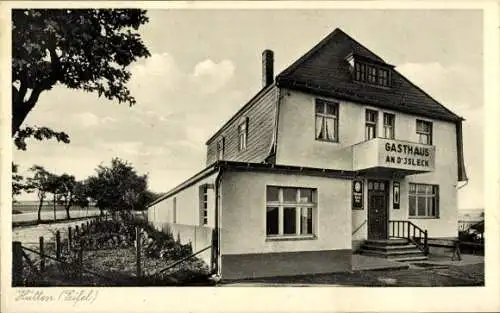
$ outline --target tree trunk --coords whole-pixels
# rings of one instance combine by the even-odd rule
[[[70,217],[70,210],[71,204],[69,204],[65,207],[66,213],[66,217],[69,221]]]
[[[53,201],[53,209],[54,221],[58,220],[57,219],[56,212],[56,194],[54,194]]]
[[[41,211],[43,204],[43,202],[44,198],[42,197],[40,198],[39,199],[39,203],[38,212],[37,223],[40,223],[41,221]]]

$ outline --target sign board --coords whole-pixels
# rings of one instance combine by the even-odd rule
[[[393,209],[399,209],[400,207],[400,183],[395,181],[394,183],[393,181]]]
[[[355,209],[363,209],[363,201],[364,197],[363,196],[363,181],[361,180],[353,180],[352,195],[352,208]]]
[[[379,148],[379,165],[382,166],[391,168],[401,168],[415,170],[433,171],[434,167],[435,147],[421,144],[397,141],[395,140],[381,140]]]

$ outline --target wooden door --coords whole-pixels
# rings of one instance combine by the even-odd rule
[[[368,183],[368,239],[388,239],[388,190],[389,184],[385,181],[370,180]]]

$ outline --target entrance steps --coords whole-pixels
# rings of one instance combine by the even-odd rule
[[[406,239],[390,239],[388,240],[366,240],[359,251],[360,254],[364,255],[389,259],[395,261],[406,262],[423,261],[429,259],[417,246]]]

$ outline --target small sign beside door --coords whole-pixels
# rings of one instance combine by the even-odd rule
[[[362,210],[363,208],[363,181],[361,180],[353,180],[352,199],[352,208],[354,209],[358,209]]]
[[[400,183],[398,182],[393,182],[393,209],[399,209],[400,207]]]

